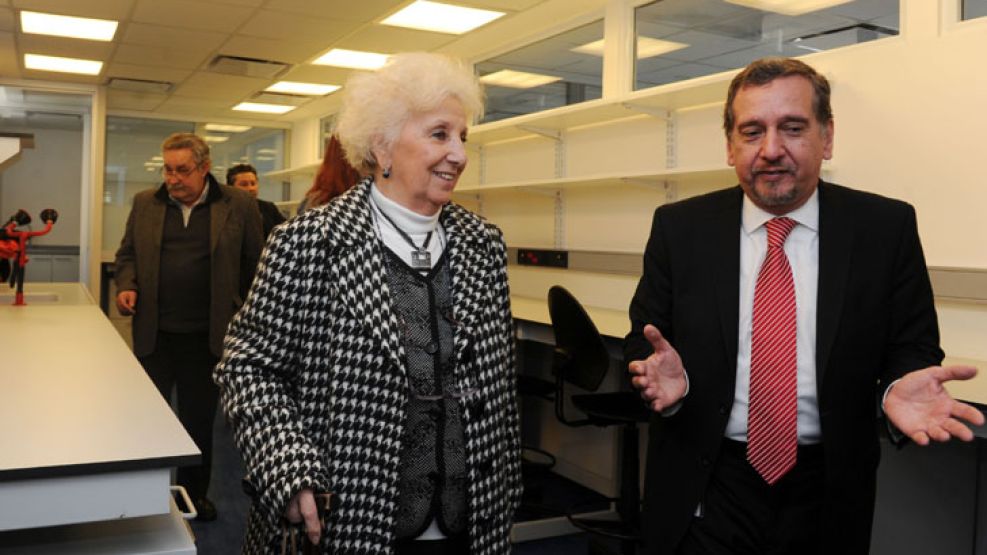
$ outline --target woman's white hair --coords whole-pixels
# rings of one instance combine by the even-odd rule
[[[469,68],[459,60],[435,53],[416,52],[392,55],[387,64],[375,72],[358,74],[348,79],[343,91],[342,107],[337,120],[336,133],[346,153],[347,160],[364,175],[373,173],[378,164],[373,153],[374,146],[387,150],[392,147],[405,123],[411,115],[430,111],[438,107],[449,97],[455,97],[462,105],[468,122],[472,120],[472,116],[482,114],[483,98],[478,80]]]

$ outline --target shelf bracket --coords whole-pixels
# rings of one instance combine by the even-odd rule
[[[477,147],[478,152],[479,160],[478,184],[482,185],[486,184],[487,164],[487,153],[485,148],[482,144]]]
[[[564,231],[565,227],[564,214],[565,210],[564,201],[564,193],[561,189],[556,191],[554,206],[554,217],[555,215],[554,228],[555,242],[554,249],[561,250],[565,248],[565,237]]]
[[[673,117],[672,111],[666,109],[629,102],[622,102],[621,104],[625,109],[648,115],[665,121],[671,121]]]
[[[665,194],[665,202],[670,203],[675,202],[678,198],[677,191],[677,187],[675,183],[670,181],[663,181],[663,187]]]
[[[562,137],[562,132],[561,130],[525,124],[519,124],[517,128],[527,132],[535,134],[558,141],[561,141]]]

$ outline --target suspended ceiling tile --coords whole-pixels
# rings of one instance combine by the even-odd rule
[[[271,80],[206,72],[202,71],[192,75],[174,92],[177,95],[186,97],[225,100],[231,105],[238,103],[245,97],[268,86]]]
[[[265,5],[265,9],[295,13],[355,22],[368,22],[379,18],[384,14],[394,11],[407,2],[403,0],[362,0],[358,2],[348,2],[344,9],[340,9],[340,0],[271,0]]]
[[[177,45],[169,44],[162,46],[157,46],[130,44],[120,44],[117,48],[111,61],[115,63],[134,64],[142,64],[161,67],[166,67],[182,69],[195,69],[202,65],[210,54],[210,51],[196,49],[193,45],[181,44]]]
[[[122,21],[128,17],[136,0],[13,0],[12,5],[17,8],[57,14],[98,18]]]
[[[380,25],[373,25],[355,35],[349,37],[332,46],[343,48],[385,53],[394,53],[410,51],[430,51],[455,40],[458,36],[448,34],[428,32]]]
[[[306,65],[299,65],[280,77],[279,80],[320,83],[330,84],[343,85],[349,77],[355,71],[348,69],[328,66]]]
[[[108,59],[113,49],[113,43],[109,42],[92,41],[32,34],[21,34],[18,39],[21,53],[30,53],[51,56],[59,56],[104,61]]]
[[[171,95],[168,99],[163,102],[155,111],[163,113],[176,112],[184,113],[233,115],[236,112],[231,112],[230,108],[240,101],[226,101],[213,99],[193,98],[175,95]]]
[[[546,0],[457,0],[453,3],[470,7],[493,10],[504,11],[522,11],[533,7],[544,2]]]
[[[258,7],[265,2],[263,0],[213,0],[219,3],[232,4],[240,6]]]
[[[20,77],[20,70],[17,53],[14,42],[14,37],[12,33],[4,32],[0,32],[0,75],[8,77]]]
[[[238,34],[275,39],[297,39],[301,37],[319,39],[326,47],[340,37],[356,28],[356,24],[342,21],[267,10],[259,10],[249,21],[237,30]]]
[[[177,85],[189,77],[193,73],[189,70],[185,70],[173,68],[156,67],[140,64],[128,64],[115,62],[109,65],[104,72],[107,78],[113,78],[111,77],[170,82]]]
[[[210,3],[194,0],[138,0],[133,15],[133,21],[145,23],[152,23],[182,28],[231,32],[243,23],[251,14],[255,10],[248,10],[236,5]]]
[[[108,89],[107,94],[107,110],[127,110],[152,111],[164,102],[167,97],[167,94],[155,93],[141,93],[112,89]]]
[[[7,8],[0,8],[0,31],[15,31],[17,26],[14,14],[14,10]]]
[[[229,38],[219,49],[219,53],[227,55],[271,60],[293,64],[299,64],[313,58],[318,54],[325,50],[325,45],[320,42],[280,40],[236,35]]]
[[[159,25],[138,23],[132,23],[127,25],[120,43],[126,44],[149,45],[153,46],[170,45],[180,46],[184,50],[193,50],[211,52],[218,48],[228,36],[222,33]]]

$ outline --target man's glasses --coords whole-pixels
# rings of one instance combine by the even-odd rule
[[[182,178],[187,178],[200,167],[197,164],[196,166],[188,167],[170,168],[164,165],[161,169],[161,173],[162,177],[175,176]]]

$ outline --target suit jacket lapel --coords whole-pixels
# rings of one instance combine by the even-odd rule
[[[453,316],[459,324],[454,331],[454,345],[456,358],[461,360],[463,354],[474,342],[474,334],[479,324],[478,319],[482,312],[480,308],[489,304],[483,300],[492,293],[489,273],[490,263],[490,252],[483,240],[486,232],[480,220],[467,217],[462,208],[451,204],[444,207],[441,221],[447,237],[447,260],[450,270],[453,307]],[[461,365],[457,365],[457,369],[462,370]]]
[[[738,344],[739,304],[740,238],[742,192],[738,187],[735,194],[729,195],[713,215],[708,231],[712,234],[710,271],[715,272],[715,284],[717,312],[719,317],[726,364],[729,387],[733,389],[736,376],[736,364]]]
[[[230,214],[230,198],[225,194],[210,203],[210,253],[215,252],[223,228]],[[210,187],[220,187],[219,183],[211,183]]]
[[[843,200],[838,190],[824,182],[820,181],[819,190],[819,260],[816,345],[817,390],[821,392],[823,380],[843,309],[853,241],[853,230],[844,222],[839,222],[839,216],[842,212],[841,204]]]
[[[339,250],[337,267],[333,269],[344,305],[383,349],[394,366],[404,372],[404,355],[399,322],[391,307],[390,293],[386,277],[383,247],[374,228],[369,201],[369,180],[356,186],[330,207],[333,213],[330,217],[330,240]]]

